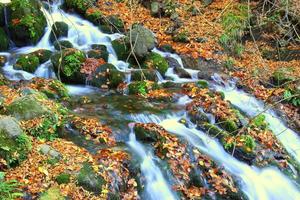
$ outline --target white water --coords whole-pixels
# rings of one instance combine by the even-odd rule
[[[159,124],[171,133],[181,136],[194,146],[212,158],[222,166],[229,172],[240,179],[243,192],[247,195],[249,199],[258,200],[281,200],[285,199],[292,200],[300,199],[300,194],[296,187],[284,176],[281,173],[278,169],[273,168],[269,168],[259,169],[255,167],[251,167],[244,163],[237,160],[226,152],[224,150],[222,146],[215,140],[211,138],[203,132],[195,129],[190,129],[186,127],[182,124],[177,121],[181,118],[171,118],[163,121]]]
[[[152,200],[170,200],[177,199],[173,194],[164,178],[162,173],[153,160],[154,156],[149,152],[146,152],[146,150],[141,143],[138,142],[135,137],[135,133],[133,132],[133,128],[134,124],[129,124],[131,131],[129,138],[130,137],[128,144],[141,160],[141,169],[142,173],[146,180],[146,191],[148,196],[145,198],[149,199],[148,198]]]
[[[236,106],[244,112],[251,117],[254,117],[262,113],[266,118],[267,123],[268,121],[269,127],[281,142],[287,151],[300,163],[300,139],[297,133],[287,127],[285,124],[277,115],[272,109],[267,109],[263,103],[252,96],[242,91],[238,90],[234,88],[227,87],[223,87],[219,85],[215,85],[216,90],[224,92],[226,100],[229,100],[232,104]]]

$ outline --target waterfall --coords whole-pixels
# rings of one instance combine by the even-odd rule
[[[146,151],[142,144],[137,141],[135,137],[135,134],[133,130],[134,124],[130,124],[129,126],[131,131],[130,133],[128,145],[141,160],[141,169],[142,173],[146,180],[146,189],[147,197],[152,200],[170,200],[177,199],[177,198],[170,189],[168,184],[165,180],[162,173],[159,168],[155,163],[153,159],[154,156],[150,153]]]

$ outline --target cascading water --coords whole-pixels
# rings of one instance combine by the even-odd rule
[[[300,163],[300,139],[298,135],[292,130],[288,128],[285,124],[276,114],[272,109],[265,107],[265,105],[252,96],[244,92],[231,87],[224,87],[219,85],[215,85],[216,90],[224,92],[226,100],[229,100],[232,104],[236,106],[244,112],[251,117],[254,117],[260,114],[264,115],[269,125],[269,127],[281,142],[287,151]]]
[[[133,131],[134,124],[130,124],[129,126],[131,131],[128,144],[135,154],[137,154],[140,159],[142,160],[141,163],[141,169],[142,173],[146,180],[146,187],[147,197],[145,198],[148,198],[152,200],[170,200],[177,199],[176,197],[170,189],[167,182],[165,180],[162,173],[158,167],[156,165],[153,160],[153,156],[149,152],[148,154],[143,146],[143,145],[138,142],[135,137],[135,133]]]
[[[269,168],[259,169],[255,167],[251,167],[244,163],[237,160],[227,153],[225,151],[221,145],[215,140],[206,135],[204,132],[194,129],[190,129],[186,127],[182,124],[178,122],[181,118],[171,118],[173,119],[168,119],[161,122],[160,125],[168,131],[184,138],[190,143],[204,153],[208,155],[216,161],[225,168],[229,172],[237,177],[241,180],[241,185],[243,192],[247,195],[249,199],[265,200],[300,199],[300,194],[296,187],[285,177],[281,173],[280,171],[274,168]]]

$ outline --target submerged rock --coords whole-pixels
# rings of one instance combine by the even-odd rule
[[[120,83],[122,83],[125,77],[123,73],[117,70],[114,65],[110,64],[104,64],[100,66],[96,69],[96,70],[92,76],[91,83],[94,86],[98,87],[102,87],[106,85],[110,88],[117,88]]]

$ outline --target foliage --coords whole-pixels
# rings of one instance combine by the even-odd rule
[[[226,50],[235,55],[240,57],[243,52],[244,49],[241,40],[244,34],[244,30],[246,29],[248,21],[248,9],[247,5],[240,4],[233,9],[227,12],[222,18],[222,24],[224,29],[224,33],[220,36],[219,42],[223,47]]]
[[[4,181],[4,172],[0,172],[0,196],[2,200],[15,200],[13,199],[19,198],[23,196],[23,194],[20,189],[17,188],[22,185],[15,180]]]
[[[131,83],[129,86],[129,94],[139,94],[143,96],[147,95],[148,92],[147,83],[146,81],[138,81]]]
[[[263,130],[265,130],[268,126],[268,124],[265,120],[266,116],[265,118],[265,115],[262,114],[258,116],[253,119],[252,125],[255,127],[257,127]]]
[[[299,91],[297,94],[296,90],[294,90],[290,88],[289,88],[285,90],[283,96],[283,97],[286,101],[286,102],[290,103],[295,106],[298,107],[300,107],[300,95]]]
[[[72,76],[74,73],[79,71],[81,67],[82,60],[85,60],[85,56],[83,52],[79,51],[75,51],[75,52],[71,54],[64,57],[64,64],[63,71],[66,76]]]

